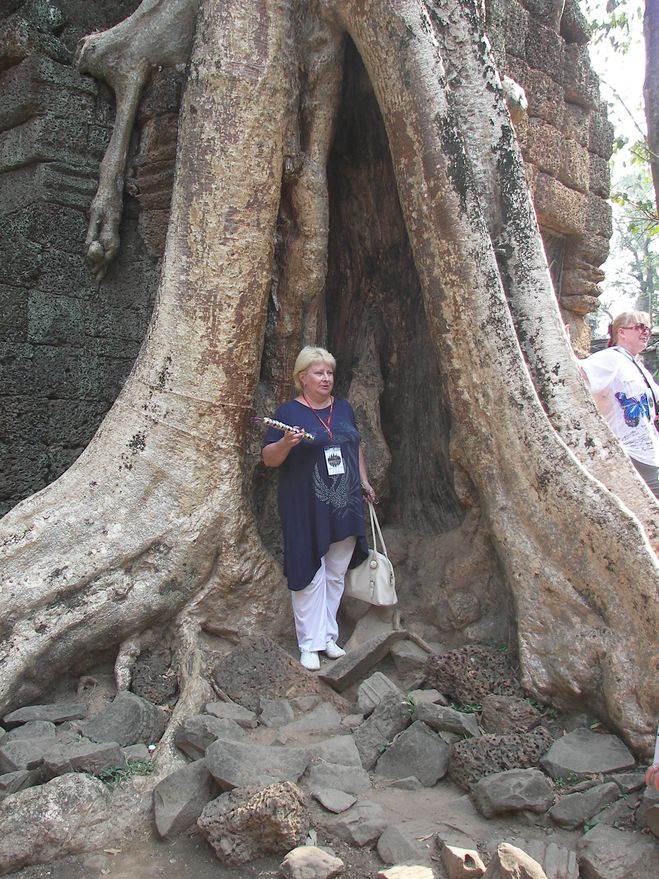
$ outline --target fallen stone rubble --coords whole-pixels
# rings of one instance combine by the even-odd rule
[[[645,788],[643,770],[619,738],[583,724],[564,734],[555,721],[523,698],[507,663],[498,655],[488,671],[477,671],[491,656],[485,648],[463,649],[429,659],[425,670],[417,656],[416,682],[422,685],[409,689],[375,668],[401,637],[379,636],[313,676],[268,639],[258,639],[220,660],[214,673],[228,699],[208,703],[201,713],[186,718],[175,731],[174,740],[182,765],[152,786],[152,820],[159,837],[168,838],[198,828],[223,864],[243,864],[266,855],[282,854],[281,875],[293,879],[329,879],[342,873],[345,866],[332,850],[332,841],[356,848],[374,847],[385,866],[376,875],[385,879],[449,879],[519,877],[537,879],[625,879],[656,874],[659,793]],[[166,711],[131,692],[121,692],[91,718],[85,702],[27,706],[4,716],[0,730],[0,874],[106,845],[116,790],[98,779],[114,782],[151,769],[150,759],[166,725]],[[552,828],[573,831],[575,844],[569,848],[540,840],[537,832],[518,838],[471,838],[448,824],[408,821],[403,814],[394,821],[372,794],[387,787],[415,793],[442,783],[447,778],[467,792],[472,807],[484,820],[517,819],[551,838]],[[408,679],[412,657],[406,654]],[[354,687],[354,703],[346,695]],[[319,835],[328,845],[315,844]]]

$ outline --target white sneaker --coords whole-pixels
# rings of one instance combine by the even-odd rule
[[[341,648],[336,644],[334,640],[329,640],[326,645],[324,652],[329,659],[337,659],[342,657],[346,655],[346,651]]]
[[[302,651],[300,655],[300,664],[306,669],[312,671],[320,670],[320,661],[317,652]]]

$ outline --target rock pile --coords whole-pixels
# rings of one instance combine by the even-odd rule
[[[243,864],[268,854],[284,855],[280,875],[294,879],[328,879],[345,869],[331,846],[374,847],[386,866],[377,875],[388,879],[527,876],[531,879],[620,879],[653,875],[657,851],[648,816],[659,810],[659,797],[645,789],[642,770],[619,738],[581,725],[565,735],[540,707],[528,703],[499,658],[486,673],[474,672],[492,655],[476,647],[444,654],[441,663],[453,677],[440,676],[437,656],[416,668],[419,687],[409,689],[373,666],[383,659],[383,647],[400,642],[385,635],[354,656],[349,655],[315,676],[303,671],[280,647],[263,638],[223,656],[212,673],[226,699],[205,704],[203,712],[186,718],[175,731],[174,744],[189,762],[152,785],[150,808],[157,833],[165,839],[197,827],[223,864]],[[148,770],[152,750],[165,728],[165,711],[132,692],[121,692],[92,718],[84,701],[25,707],[4,717],[0,738],[0,874],[69,853],[94,850],[107,844],[117,792],[100,782]],[[419,797],[443,781],[450,779],[468,793],[468,806],[477,817],[494,823],[492,833],[471,837],[442,820],[392,818],[377,797],[386,790]],[[552,828],[576,832],[571,848],[542,840]],[[519,829],[501,844],[500,816]],[[510,682],[487,694],[482,680]],[[350,702],[346,678],[356,685]],[[322,680],[330,680],[345,695],[339,695]],[[357,684],[356,668],[368,675]],[[315,845],[319,835],[330,847]]]

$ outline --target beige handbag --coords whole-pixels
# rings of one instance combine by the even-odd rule
[[[373,548],[369,550],[368,558],[354,569],[348,570],[345,576],[345,585],[344,594],[377,606],[389,606],[397,604],[397,597],[395,587],[395,574],[391,563],[388,557],[378,520],[372,503],[368,502],[372,532]],[[382,552],[377,551],[377,543],[376,532],[380,542]]]

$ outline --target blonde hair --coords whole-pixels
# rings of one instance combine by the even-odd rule
[[[334,370],[336,367],[336,361],[332,354],[322,347],[306,346],[298,353],[293,370],[293,378],[295,387],[298,392],[302,390],[302,386],[299,380],[300,374],[305,372],[313,363],[324,363],[330,366]]]
[[[651,328],[650,317],[647,312],[639,311],[627,311],[618,315],[613,321],[609,328],[610,341],[610,345],[614,345],[618,344],[618,332],[621,327],[633,326],[639,323],[643,323]]]

